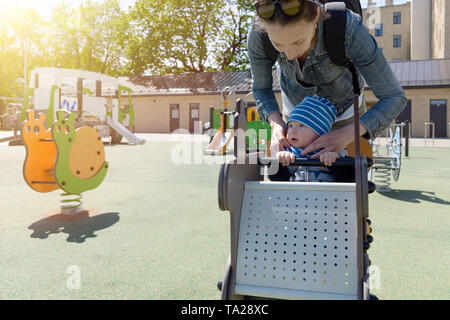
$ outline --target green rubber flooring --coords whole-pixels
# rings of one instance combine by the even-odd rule
[[[143,146],[131,146],[125,145],[106,147],[106,157],[110,164],[106,178],[100,187],[83,195],[83,207],[92,211],[90,215],[84,214],[75,218],[56,215],[61,200],[60,192],[41,194],[29,189],[22,177],[22,167],[25,154],[24,147],[0,146],[0,299],[220,299],[215,283],[222,278],[229,251],[229,213],[219,211],[217,201],[217,182],[220,165],[200,165],[174,164],[173,159],[177,159],[179,145],[174,142],[148,142]],[[403,159],[399,182],[392,182],[392,192],[383,194],[377,193],[370,196],[370,211],[374,241],[369,252],[376,275],[372,292],[382,299],[449,299],[450,232],[450,149],[426,149],[416,148],[410,150],[410,159]]]

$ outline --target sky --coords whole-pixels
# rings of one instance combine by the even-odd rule
[[[0,10],[11,10],[11,6],[26,7],[31,7],[35,8],[38,13],[45,18],[50,17],[52,9],[60,0],[13,0],[15,1],[7,0],[0,0]],[[120,5],[123,10],[127,10],[129,6],[134,4],[135,0],[119,0]],[[86,0],[66,0],[73,5],[71,6],[77,7],[81,3]]]
[[[9,9],[13,5],[22,7],[29,6],[35,8],[40,15],[44,17],[49,17],[51,13],[51,9],[61,0],[13,0],[15,1],[7,0],[0,0],[0,10],[5,10]],[[118,0],[123,10],[125,10],[135,2],[135,0]],[[75,6],[76,6],[85,0],[67,0]],[[409,2],[409,0],[395,0],[394,3],[399,4]],[[362,6],[365,7],[367,6],[367,0],[361,0]],[[375,2],[379,5],[383,5],[385,0],[379,0]]]
[[[394,4],[402,4],[407,2],[411,2],[411,0],[394,0]],[[386,0],[375,0],[374,2],[379,6],[380,6],[384,5],[385,1]],[[367,7],[368,0],[361,0],[361,3],[363,7]]]

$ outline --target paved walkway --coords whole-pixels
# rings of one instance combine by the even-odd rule
[[[60,204],[60,192],[38,193],[31,190],[22,179],[22,168],[26,150],[22,147],[0,147],[0,288],[0,299],[220,299],[215,283],[222,278],[229,251],[229,214],[219,210],[217,203],[217,182],[220,165],[216,164],[177,164],[172,160],[179,143],[168,141],[169,135],[143,135],[150,140],[143,146],[106,146],[106,156],[110,166],[104,182],[96,189],[83,194],[83,207],[91,209],[90,214],[74,219],[54,215]],[[448,216],[450,205],[450,169],[448,165],[450,149],[439,148],[411,148],[409,158],[403,160],[399,182],[392,182],[392,192],[372,194],[369,201],[374,241],[369,252],[374,269],[373,293],[381,299],[449,299],[450,223]],[[78,289],[74,287],[77,274],[80,280]],[[192,155],[195,159],[196,148],[193,143]]]

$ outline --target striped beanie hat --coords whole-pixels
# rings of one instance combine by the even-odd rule
[[[321,97],[315,97],[307,96],[301,103],[296,106],[290,114],[287,123],[294,121],[301,123],[311,129],[320,136],[330,131],[333,124],[336,118],[337,111],[333,104],[326,99]]]

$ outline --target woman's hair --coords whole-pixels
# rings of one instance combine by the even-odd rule
[[[309,22],[313,21],[316,17],[317,13],[318,4],[307,0],[302,0],[302,8],[300,13],[294,16],[287,16],[282,13],[280,8],[276,5],[276,10],[274,16],[269,20],[264,20],[257,15],[254,25],[255,29],[260,32],[265,32],[263,21],[268,24],[278,24],[282,26],[295,22],[302,20]],[[321,8],[320,18],[325,19],[325,13]],[[315,0],[318,2],[325,4],[328,0]]]

